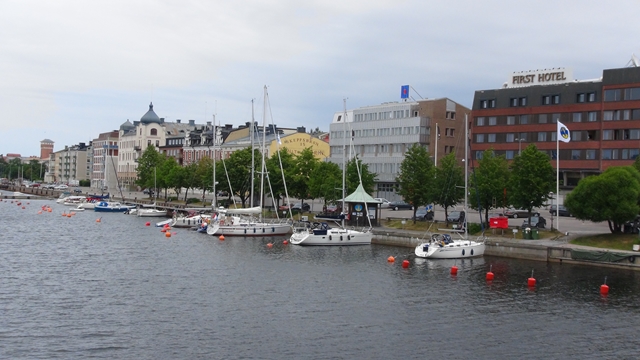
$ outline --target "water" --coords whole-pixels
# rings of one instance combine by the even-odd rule
[[[448,274],[454,261],[430,261],[413,258],[411,249],[380,246],[343,247],[299,247],[282,244],[283,238],[228,238],[224,241],[192,231],[177,229],[169,239],[157,228],[143,226],[147,220],[120,214],[85,212],[68,219],[59,214],[70,209],[52,202],[31,200],[25,209],[5,201],[0,202],[0,217],[3,231],[0,240],[0,359],[64,359],[79,358],[130,359],[379,359],[416,358],[477,359],[492,358],[525,359],[554,358],[637,358],[640,345],[636,328],[640,318],[640,278],[636,272],[486,257],[456,262],[460,272],[455,277]],[[605,277],[611,289],[608,298],[598,294]],[[491,264],[496,279],[488,285],[484,277]],[[538,285],[532,290],[526,288],[532,269]],[[45,202],[53,207],[53,213],[36,214]],[[403,259],[412,261],[408,270],[400,267]],[[390,255],[398,257],[395,263],[386,262]]]

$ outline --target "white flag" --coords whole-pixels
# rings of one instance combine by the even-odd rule
[[[559,121],[557,123],[557,136],[558,140],[559,140],[566,143],[570,142],[571,138],[569,129],[563,124]]]

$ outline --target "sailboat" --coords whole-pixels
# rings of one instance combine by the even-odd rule
[[[262,220],[262,206],[252,206],[248,208],[213,209],[217,212],[207,226],[206,232],[210,235],[239,236],[278,236],[288,234],[291,230],[291,226],[289,223],[280,221],[266,222]],[[265,159],[266,137],[266,127],[267,101],[268,97],[267,88],[265,85],[264,90],[264,97],[265,107],[263,117],[262,164],[261,168],[262,178],[260,189],[260,200],[264,199],[262,195],[264,187],[264,173],[266,172]],[[253,118],[252,117],[250,134],[252,139],[251,144],[253,157],[253,136],[255,129]],[[252,183],[251,188],[253,192],[253,165],[252,168]],[[253,193],[251,196],[251,205],[253,205]],[[215,178],[214,180],[214,193],[215,191]],[[217,134],[214,140],[217,141]],[[215,153],[215,143],[214,145],[214,155]]]
[[[371,228],[361,231],[345,228],[345,220],[346,214],[342,213],[334,222],[338,227],[332,228],[325,222],[314,222],[304,227],[295,230],[290,239],[290,243],[296,245],[310,245],[333,246],[356,245],[367,245],[371,244],[373,234]],[[345,209],[346,167],[346,163],[345,159],[347,131],[346,126],[346,99],[344,102],[344,119],[345,131],[343,145],[343,166],[342,189],[342,209]],[[363,193],[368,196],[364,190],[361,180],[356,193]],[[380,203],[369,196],[370,200],[365,200],[365,205],[368,203]],[[368,206],[364,206],[365,209],[368,213]],[[367,213],[367,220],[371,220]]]
[[[444,259],[452,259],[483,256],[485,249],[484,235],[481,240],[473,241],[468,239],[467,218],[465,215],[464,224],[465,239],[453,240],[450,234],[432,234],[429,240],[418,245],[415,249],[415,255],[421,258]],[[464,204],[465,214],[467,213],[468,175],[468,160],[467,156],[468,152],[468,121],[465,115],[465,156],[464,160],[465,164],[465,189]]]

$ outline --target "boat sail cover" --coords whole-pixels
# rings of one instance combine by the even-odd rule
[[[229,214],[260,214],[262,210],[261,211],[261,207],[257,206],[259,207],[243,208],[231,208],[223,210],[222,212],[225,212]]]

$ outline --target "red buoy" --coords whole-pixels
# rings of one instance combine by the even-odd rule
[[[451,272],[450,270],[451,275],[457,275],[458,269],[458,267],[454,265],[453,267],[452,265]]]
[[[395,261],[395,258],[393,256],[389,256],[387,260],[390,264],[391,263]]]
[[[600,288],[600,293],[603,295],[607,295],[609,291],[609,287],[610,286],[606,285],[606,280],[607,278],[605,277],[603,286],[602,284]]]
[[[408,268],[410,264],[411,263],[407,260],[404,260],[402,263],[402,267],[404,268]]]
[[[274,247],[273,246],[273,244],[271,243],[267,243],[267,247],[270,248]]]
[[[225,239],[224,235],[220,235],[219,238],[220,241],[224,241]]]
[[[528,278],[528,286],[531,287],[535,287],[536,283],[536,279],[532,277]]]
[[[492,281],[494,278],[494,273],[492,271],[492,265],[490,265],[490,270],[486,275],[486,280],[488,281]]]
[[[285,245],[287,245],[289,243],[288,240],[284,240],[283,243]]]
[[[149,227],[147,226],[150,226],[150,222],[147,222],[146,221],[145,226]]]

